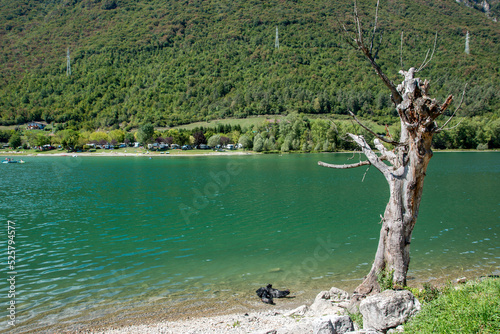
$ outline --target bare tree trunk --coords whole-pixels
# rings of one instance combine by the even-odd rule
[[[375,146],[379,152],[378,156],[361,135],[348,134],[357,144],[361,148],[368,160],[349,165],[332,165],[321,162],[318,163],[323,166],[340,169],[357,167],[369,164],[375,166],[385,177],[389,185],[390,197],[383,216],[378,247],[372,267],[368,275],[355,291],[360,294],[367,294],[380,291],[380,287],[377,281],[377,275],[383,272],[392,273],[393,285],[405,286],[410,260],[410,247],[412,232],[417,219],[427,167],[432,155],[431,144],[433,134],[441,130],[434,121],[436,117],[442,114],[452,100],[451,95],[442,106],[435,100],[430,99],[427,95],[428,82],[414,77],[415,69],[411,68],[408,72],[401,71],[405,78],[403,82],[392,90],[398,92],[398,97],[393,100],[401,101],[396,105],[401,121],[401,138],[392,151],[388,150],[377,137],[374,141]],[[389,166],[382,161],[389,161]]]
[[[361,126],[375,136],[374,144],[379,153],[378,156],[361,135],[348,134],[361,149],[367,160],[348,165],[335,165],[319,162],[321,166],[339,169],[354,168],[366,165],[373,165],[383,174],[389,185],[390,197],[383,216],[378,247],[371,270],[364,280],[357,288],[355,292],[365,295],[374,292],[380,292],[380,287],[376,277],[381,273],[391,273],[393,284],[401,287],[405,285],[410,261],[410,246],[412,234],[417,219],[427,167],[432,155],[431,145],[433,134],[443,130],[455,113],[439,128],[434,119],[443,114],[453,99],[451,94],[442,105],[427,95],[429,83],[414,77],[421,69],[425,68],[432,58],[433,51],[429,60],[425,59],[419,69],[411,68],[407,71],[399,71],[404,77],[403,82],[397,86],[392,83],[377,64],[372,54],[373,41],[376,28],[379,2],[378,0],[371,46],[367,47],[364,42],[362,29],[355,1],[355,23],[357,31],[346,41],[363,53],[381,80],[389,89],[401,121],[401,137],[399,142],[380,136],[361,123],[352,112],[351,115]],[[383,145],[381,141],[394,145],[394,149],[390,151]],[[349,31],[344,27],[345,34],[349,36]],[[383,163],[388,160],[389,164]]]
[[[390,173],[388,180],[390,191],[390,197],[384,213],[377,252],[370,272],[362,284],[356,289],[356,293],[365,294],[379,291],[377,277],[381,272],[392,273],[393,283],[401,287],[406,285],[406,278],[410,260],[410,246],[413,229],[417,219],[426,169],[432,155],[430,147],[430,140],[427,144],[420,141],[420,148],[415,145],[409,147],[408,152],[403,148],[399,148],[398,161],[408,160],[406,164],[396,165],[400,173]]]

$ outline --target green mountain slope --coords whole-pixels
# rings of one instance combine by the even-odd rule
[[[0,0],[0,123],[7,125],[33,120],[55,121],[74,128],[125,127],[150,122],[162,127],[208,119],[291,112],[344,114],[348,108],[363,116],[384,117],[393,113],[387,90],[379,81],[363,58],[344,41],[338,22],[349,24],[353,6],[351,1],[304,0],[288,1],[157,1],[111,0],[15,1]],[[400,33],[404,32],[403,59],[404,67],[420,65],[438,32],[436,52],[429,66],[420,73],[431,81],[433,97],[443,99],[449,94],[460,95],[466,82],[469,86],[461,114],[470,115],[498,116],[500,107],[500,27],[482,13],[450,0],[381,1],[377,41],[381,40],[378,56],[381,67],[393,81],[400,81]],[[367,30],[372,29],[375,1],[359,1]],[[466,31],[470,33],[470,55],[464,53]],[[66,48],[70,49],[71,75],[67,75]],[[275,47],[276,26],[279,31],[279,49]]]

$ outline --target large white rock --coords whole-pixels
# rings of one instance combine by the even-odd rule
[[[360,311],[363,316],[363,326],[365,329],[372,328],[384,332],[388,329],[397,327],[407,321],[412,316],[416,314],[420,309],[420,304],[410,291],[404,290],[395,291],[393,290],[387,290],[382,293],[370,296],[363,300],[360,305]]]
[[[337,334],[334,328],[330,319],[331,318],[327,316],[323,316],[325,317],[316,318],[313,324],[313,334]]]

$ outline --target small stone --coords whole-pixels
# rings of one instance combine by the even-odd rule
[[[349,293],[343,290],[339,289],[335,287],[332,287],[329,291],[329,296],[331,301],[334,302],[344,302],[349,301],[350,297],[349,298]]]
[[[387,334],[392,334],[403,333],[404,331],[404,327],[401,325],[397,327],[389,330],[388,329]]]
[[[462,278],[458,278],[456,281],[457,283],[462,284],[467,282],[467,281],[466,277],[460,277]]]
[[[290,317],[291,316],[304,316],[305,314],[309,309],[309,307],[305,305],[302,305],[293,310],[290,311],[284,314],[284,316]]]
[[[329,291],[322,291],[316,296],[315,301],[319,299],[330,299],[330,295]]]

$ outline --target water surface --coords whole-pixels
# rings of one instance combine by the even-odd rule
[[[70,326],[82,321],[101,317],[110,309],[129,314],[141,307],[152,306],[175,314],[177,302],[192,301],[224,302],[227,298],[258,303],[253,291],[268,283],[291,289],[298,296],[312,294],[332,286],[352,288],[367,274],[377,246],[380,222],[388,197],[388,185],[375,169],[334,170],[317,166],[318,160],[334,163],[347,163],[348,154],[304,154],[201,157],[89,157],[27,157],[24,165],[2,164],[0,179],[0,220],[3,227],[0,231],[0,248],[7,249],[7,220],[16,222],[16,254],[17,332],[30,331],[37,327],[59,324]],[[410,276],[421,282],[499,272],[500,153],[436,153],[429,165],[419,217],[412,239]],[[3,305],[8,303],[6,278],[0,282]],[[1,277],[7,278],[7,259],[3,251],[0,272]],[[6,307],[1,307],[0,330],[7,329]]]

